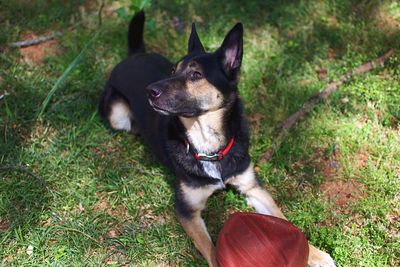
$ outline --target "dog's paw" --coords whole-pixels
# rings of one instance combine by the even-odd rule
[[[308,261],[308,265],[311,267],[336,267],[335,261],[332,258],[329,254],[315,248],[310,246],[310,251]]]

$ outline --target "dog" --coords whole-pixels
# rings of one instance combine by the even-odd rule
[[[157,53],[146,53],[143,38],[145,16],[142,10],[136,14],[130,22],[128,34],[128,46],[129,56],[114,68],[106,84],[99,103],[99,113],[107,121],[113,129],[128,131],[138,130],[140,134],[151,150],[176,176],[175,203],[177,217],[186,232],[193,241],[195,246],[205,258],[209,266],[218,266],[216,259],[214,246],[201,215],[207,200],[215,191],[224,189],[228,185],[235,187],[239,192],[246,196],[248,203],[255,208],[256,212],[286,219],[270,195],[262,186],[255,176],[249,153],[249,133],[243,111],[243,104],[239,96],[238,86],[243,53],[243,26],[238,22],[226,35],[221,45],[215,52],[206,53],[193,23],[188,43],[188,53],[174,65]],[[309,244],[308,265],[330,267],[336,264],[328,254]]]

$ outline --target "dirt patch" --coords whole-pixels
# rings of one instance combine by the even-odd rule
[[[314,166],[318,170],[329,180],[331,180],[336,177],[337,177],[341,169],[341,165],[339,161],[340,155],[340,149],[337,144],[333,144],[331,148],[327,151],[321,148],[317,148],[314,153],[311,159],[310,165]]]
[[[114,238],[117,237],[121,234],[119,229],[111,229],[107,232],[107,236],[110,238]]]
[[[103,261],[107,264],[105,265],[111,265],[116,266],[114,265],[123,266],[129,266],[127,262],[128,262],[127,258],[124,252],[116,246],[108,246],[107,249],[107,258]]]
[[[10,227],[10,226],[9,222],[4,219],[0,219],[0,232],[3,232],[4,233],[8,231]]]
[[[107,145],[94,148],[91,151],[97,156],[103,159],[104,158],[106,158],[110,156],[110,154],[113,154],[117,152],[119,148],[113,147],[111,143],[107,144]]]
[[[43,227],[47,227],[51,226],[52,222],[52,218],[49,218],[45,220],[41,220],[39,223],[39,225]]]
[[[363,115],[359,117],[355,122],[355,126],[359,129],[361,129],[368,123],[369,119],[368,115]]]
[[[359,169],[364,168],[366,166],[369,156],[365,151],[359,151],[355,156],[355,166]]]
[[[16,255],[12,254],[10,255],[4,255],[6,256],[2,258],[1,263],[5,265],[3,266],[14,266],[14,264],[13,264],[15,260]]]
[[[116,218],[121,222],[125,221],[128,217],[128,209],[124,206],[122,204],[114,205],[107,199],[104,197],[100,195],[100,199],[98,203],[97,204],[93,206],[93,211],[96,212],[104,212],[111,216],[111,217]],[[105,238],[115,238],[121,235],[122,232],[124,232],[125,225],[120,223],[115,224],[110,222],[108,225],[108,230],[107,230],[105,235],[99,237],[99,243],[103,245]]]
[[[21,134],[23,142],[24,145],[28,145],[34,143],[39,143],[42,149],[48,149],[51,144],[53,143],[57,136],[57,131],[50,124],[46,123],[46,124],[39,122],[32,126],[31,132],[27,131],[27,128],[22,125],[13,125],[13,128],[16,128]]]
[[[387,219],[386,226],[388,230],[387,229],[387,234],[390,238],[395,239],[399,239],[400,237],[400,233],[399,229],[400,223],[400,208],[398,204],[399,202],[400,204],[400,196],[398,193],[392,200],[389,205],[389,207],[391,207],[390,211],[385,215],[386,221]]]
[[[394,226],[400,223],[400,209],[398,208],[396,208],[385,216],[388,221],[388,224]],[[393,233],[388,233],[391,234],[396,237],[399,236],[400,236],[400,233],[397,231]]]
[[[122,218],[126,218],[128,215],[128,211],[126,207],[120,204],[113,206],[107,199],[103,198],[97,203],[94,208],[95,211],[101,211],[105,212],[111,216],[113,217]]]
[[[265,118],[265,116],[263,114],[259,113],[252,113],[248,115],[248,119],[251,125],[257,128],[257,129],[260,128],[261,124]]]
[[[400,28],[400,21],[394,16],[390,14],[386,10],[382,10],[381,8],[377,11],[379,12],[374,12],[375,16],[375,21],[377,25],[377,27],[381,29],[387,33],[388,35],[392,35],[398,33],[398,29]]]
[[[161,225],[165,224],[171,219],[169,214],[155,214],[150,204],[137,205],[138,215],[140,221],[141,227],[146,228],[155,223]],[[114,205],[106,198],[100,196],[99,202],[94,206],[93,210],[96,212],[105,212],[109,215],[122,221],[124,221],[129,217],[128,210],[123,204]],[[109,237],[118,236],[121,232],[120,230],[113,228],[112,230],[110,227],[108,234]],[[138,192],[139,195],[144,193]]]
[[[327,52],[327,57],[329,61],[333,61],[337,56],[335,50],[333,48],[329,48]]]
[[[328,70],[325,68],[320,68],[316,70],[317,76],[320,81],[326,80],[328,76]]]
[[[45,57],[58,54],[62,50],[57,40],[50,40],[43,43],[22,48],[20,48],[20,52],[22,57],[22,61],[30,65],[38,65],[43,64]],[[28,32],[23,34],[21,40],[30,40],[38,38],[38,35],[32,32]]]
[[[171,219],[169,214],[155,214],[151,207],[151,205],[147,204],[145,204],[138,207],[139,211],[139,216],[137,217],[141,218],[140,223],[143,228],[146,228],[155,223],[156,224],[161,225],[165,224],[169,221],[171,220]]]
[[[324,183],[320,186],[320,190],[326,200],[335,204],[340,210],[344,211],[347,206],[354,203],[367,196],[365,186],[361,183],[354,180],[345,181],[339,180],[335,180],[333,181],[328,181]]]

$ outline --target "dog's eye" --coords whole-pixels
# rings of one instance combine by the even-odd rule
[[[194,71],[189,74],[191,80],[196,80],[202,78],[202,74],[201,73],[197,71]]]
[[[175,74],[176,69],[175,65],[172,69],[171,74]]]

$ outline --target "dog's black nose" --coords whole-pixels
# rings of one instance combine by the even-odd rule
[[[149,89],[148,94],[149,94],[149,98],[151,98],[153,100],[157,98],[162,94],[162,90],[160,88],[153,86],[149,88],[147,89]]]

